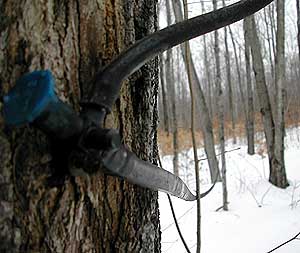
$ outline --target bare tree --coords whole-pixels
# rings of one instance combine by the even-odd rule
[[[203,47],[204,53],[204,65],[207,83],[208,94],[207,97],[207,104],[209,112],[209,115],[212,120],[213,117],[213,104],[212,100],[213,92],[212,94],[213,86],[212,77],[211,72],[210,65],[210,60],[208,56],[208,51],[209,53],[207,42],[207,35],[204,35],[203,37],[203,41],[204,49]],[[202,13],[205,13],[205,8],[204,3],[205,2],[201,1]]]
[[[233,138],[234,145],[236,143],[235,124],[234,108],[233,103],[232,81],[231,72],[231,62],[229,49],[228,42],[228,34],[227,27],[225,27],[224,29],[224,33],[225,53],[225,57],[226,71],[227,83],[228,89],[229,109],[230,114],[231,118],[231,125],[232,129],[231,131]],[[225,5],[226,7],[225,0],[222,1],[224,7]]]
[[[200,195],[200,178],[199,173],[200,175],[199,161],[198,157],[196,140],[195,131],[195,104],[195,84],[192,78],[191,62],[191,54],[190,49],[189,42],[185,42],[185,56],[188,79],[189,86],[191,97],[191,131],[193,147],[194,159],[195,168],[196,186],[196,190],[198,198],[197,201],[197,244],[196,253],[200,253],[201,249],[201,202],[199,197]],[[187,20],[188,18],[188,7],[187,0],[183,0],[184,10],[184,19]]]
[[[171,96],[170,97],[171,101],[172,123],[173,146],[173,167],[174,173],[175,175],[179,175],[178,154],[179,149],[178,144],[178,131],[177,114],[177,110],[176,105],[177,101],[176,92],[176,87],[174,75],[173,56],[172,49],[167,50],[166,71],[166,77]],[[170,5],[169,0],[166,0],[166,5],[167,21],[168,25],[172,25],[171,14],[171,9]]]
[[[283,166],[285,161],[281,160],[282,156],[277,157],[278,153],[275,150],[275,145],[277,145],[275,142],[275,130],[274,115],[272,111],[269,95],[267,88],[263,60],[261,52],[261,47],[257,32],[254,16],[251,16],[251,27],[247,28],[250,34],[250,40],[254,71],[256,80],[256,90],[258,95],[258,99],[260,104],[260,111],[262,115],[266,140],[267,144],[267,148],[269,160],[270,174],[270,182],[279,187],[283,188],[288,186],[288,184],[284,168]]]
[[[165,72],[165,62],[164,55],[162,54],[160,54],[159,63],[159,68],[160,74],[159,79],[160,83],[159,96],[160,100],[159,109],[159,115],[163,122],[163,130],[169,135],[170,128],[169,123],[169,115],[168,108],[169,110],[168,102],[168,98],[166,90],[166,86],[165,77],[166,77]],[[160,13],[161,4],[159,2],[158,5],[158,13]],[[158,22],[159,24],[159,19]]]
[[[297,36],[298,47],[299,63],[300,61],[300,1],[298,0],[296,0],[297,17],[297,27],[298,31]],[[300,67],[298,67],[299,69],[300,69]],[[300,70],[298,71],[300,72]]]
[[[166,133],[169,134],[169,119],[167,94],[166,93],[165,73],[165,65],[163,57],[163,55],[161,55],[160,60],[160,82],[161,92],[162,108],[163,114],[162,112],[163,124],[163,128]]]
[[[285,124],[284,120],[285,110],[285,86],[284,84],[286,80],[285,77],[286,76],[285,69],[285,0],[277,0],[276,4],[277,12],[277,22],[276,45],[275,71],[276,93],[276,106],[274,107],[275,113],[275,150],[276,164],[274,164],[274,168],[271,172],[270,176],[270,180],[273,184],[281,187],[285,187],[289,185],[287,181],[286,175],[284,155],[284,146]]]
[[[215,44],[214,47],[215,54],[216,72],[216,78],[215,83],[217,98],[217,103],[218,107],[217,110],[219,124],[218,129],[221,155],[222,173],[223,198],[223,210],[228,211],[228,199],[227,201],[228,196],[226,178],[226,169],[225,150],[225,146],[224,123],[224,98],[221,81],[221,74],[220,57],[219,36],[218,31],[214,31]],[[213,8],[215,11],[218,7],[217,6],[217,0],[213,0]]]
[[[241,100],[241,104],[242,110],[245,120],[245,125],[247,121],[247,117],[246,106],[245,97],[243,89],[242,80],[241,68],[238,54],[237,50],[237,46],[235,41],[234,39],[234,35],[229,25],[229,31],[231,38],[232,43],[234,52],[235,63],[238,83],[238,90],[240,94]],[[247,127],[245,127],[246,129],[247,132]]]
[[[275,12],[275,6],[274,1],[273,3],[269,5],[267,9],[268,11],[270,23],[271,34],[271,38],[273,55],[273,59],[275,59],[276,55],[276,27],[274,14]]]
[[[191,62],[189,63],[191,68],[191,77],[193,81],[196,85],[195,86],[195,93],[198,99],[196,101],[201,117],[201,128],[203,132],[204,140],[204,145],[206,154],[208,158],[209,165],[212,183],[216,178],[220,178],[218,175],[219,165],[218,167],[218,162],[216,157],[214,141],[212,121],[211,120],[208,109],[204,94],[198,77],[196,71],[194,64],[191,56],[190,58]],[[181,5],[179,0],[173,0],[173,5],[176,22],[183,20],[183,15]],[[186,50],[182,47],[183,58],[184,58],[186,63]]]
[[[268,13],[270,24],[269,28],[270,28],[271,41],[272,47],[272,52],[270,52],[270,54],[272,53],[272,59],[274,59],[270,64],[274,66],[270,67],[274,69],[274,74],[271,78],[269,86],[273,88],[269,89],[271,106],[273,111],[277,110],[275,109],[276,105],[276,95],[277,97],[276,90],[276,86],[275,73],[276,69],[275,68],[274,63],[276,60],[276,41],[277,43],[276,37],[277,29],[276,25],[275,10],[276,4],[275,6],[275,1],[269,6],[268,7]]]
[[[246,116],[247,124],[246,122],[247,130],[247,134],[248,154],[252,155],[255,153],[254,138],[254,103],[252,83],[251,72],[251,63],[250,58],[251,56],[249,39],[250,33],[249,29],[251,28],[250,23],[249,17],[248,17],[244,19],[244,21],[243,25],[244,29],[245,51],[246,74],[247,90],[247,118]]]
[[[271,75],[273,82],[274,80],[275,75],[274,68],[273,53],[272,49],[272,45],[271,41],[272,41],[271,35],[273,32],[271,26],[271,30],[270,32],[270,27],[268,19],[267,9],[264,9],[264,19],[266,27],[267,36],[268,48],[269,54],[269,58],[271,69]]]

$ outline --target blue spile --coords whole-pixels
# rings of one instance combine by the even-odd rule
[[[55,82],[53,77],[49,69],[44,71],[36,71],[23,75],[16,83],[16,84],[3,99],[4,103],[4,117],[6,123],[13,126],[17,126],[32,122],[46,109],[50,102],[56,102],[58,99],[55,94],[54,90]]]

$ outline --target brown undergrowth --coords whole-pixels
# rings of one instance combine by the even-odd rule
[[[169,155],[173,153],[173,136],[172,132],[168,133],[159,128],[158,133],[158,141],[160,150],[163,155]],[[178,135],[179,151],[185,150],[192,147],[192,142],[190,129],[180,128],[178,130]],[[240,119],[236,122],[235,131],[235,135],[237,139],[246,138],[245,123],[244,119]],[[291,127],[300,125],[298,118],[294,113],[288,112],[286,115],[286,127]],[[255,142],[257,145],[256,153],[262,155],[266,154],[266,150],[265,139],[260,138],[256,138]],[[231,122],[228,118],[225,122],[225,136],[226,140],[233,138],[233,134]],[[263,128],[261,116],[258,112],[255,116],[255,133],[263,132]],[[196,133],[197,147],[203,147],[203,136],[201,130],[197,129]],[[218,144],[218,121],[214,119],[213,125],[214,131],[214,135],[215,143]]]

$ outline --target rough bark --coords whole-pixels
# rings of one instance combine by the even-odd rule
[[[55,170],[66,170],[67,166],[72,166],[72,160],[65,159],[55,164],[49,140],[44,134],[28,126],[15,130],[5,128],[0,116],[0,229],[0,252],[160,252],[160,232],[157,193],[137,187],[116,178],[104,175],[100,172],[92,176],[80,177],[65,176],[56,187],[48,183]],[[155,1],[57,1],[15,1],[0,1],[0,68],[1,96],[10,89],[21,74],[36,69],[51,69],[56,79],[56,89],[58,96],[78,110],[80,97],[89,87],[90,80],[94,73],[131,44],[156,29],[156,12]],[[106,121],[107,126],[120,128],[125,143],[143,159],[153,161],[157,154],[156,132],[157,118],[156,103],[158,79],[158,61],[154,60],[147,64],[124,85],[121,95],[113,112]]]

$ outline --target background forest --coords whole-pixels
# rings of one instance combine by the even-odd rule
[[[252,90],[254,113],[255,131],[263,131],[259,107],[259,102],[255,88],[255,77],[252,68],[252,58],[249,71],[251,75],[251,91],[247,85],[247,65],[245,53],[245,38],[244,33],[245,29],[242,20],[224,29],[219,31],[220,57],[220,65],[224,102],[225,124],[225,132],[227,137],[245,136],[246,132],[245,126],[245,114],[249,111],[248,98]],[[179,46],[161,56],[161,78],[159,108],[161,137],[168,133],[174,133],[173,129],[179,129],[179,146],[182,148],[186,146],[189,134],[182,136],[183,131],[190,129],[190,97],[185,66]],[[284,36],[285,46],[285,89],[286,93],[285,112],[285,121],[287,125],[297,125],[300,119],[299,106],[300,102],[298,98],[300,93],[299,78],[299,56],[296,0],[285,0],[285,32]],[[215,89],[216,72],[214,32],[190,41],[192,57],[211,117],[215,127],[217,123],[217,95]],[[272,107],[274,107],[276,90],[275,79],[276,38],[277,22],[276,3],[274,2],[255,15],[257,30],[261,44],[261,52],[265,70],[266,81]],[[172,1],[168,4],[162,0],[159,5],[160,17],[159,21],[160,29],[177,22],[173,9],[172,3],[181,5],[181,1]],[[212,1],[189,1],[189,18],[213,10]],[[161,142],[163,152],[172,153],[171,137],[167,142]],[[200,123],[202,116],[197,107],[196,122],[197,131],[201,129]],[[171,60],[172,74],[168,73],[169,65]],[[238,1],[225,1],[227,5]],[[222,1],[218,1],[218,7],[223,6]],[[174,118],[174,109],[176,110]]]
[[[198,38],[191,40],[189,44],[178,46],[161,55],[160,61],[159,126],[159,145],[165,167],[186,180],[192,189],[196,189],[194,166],[196,171],[200,169],[200,183],[202,191],[209,188],[219,174],[215,171],[221,171],[216,188],[201,204],[203,240],[202,245],[203,252],[268,252],[278,244],[282,243],[299,232],[300,174],[297,157],[299,153],[300,93],[300,73],[299,0],[287,0],[274,2],[253,16],[232,25]],[[159,6],[159,24],[161,28],[215,9],[238,1],[195,1],[161,0]],[[170,217],[165,197],[160,193],[163,252],[186,252]],[[196,240],[196,204],[184,205],[175,199],[175,208],[178,212],[179,222],[188,243],[194,249],[200,250]],[[299,252],[300,245],[297,241],[291,245],[277,249],[278,252]]]

